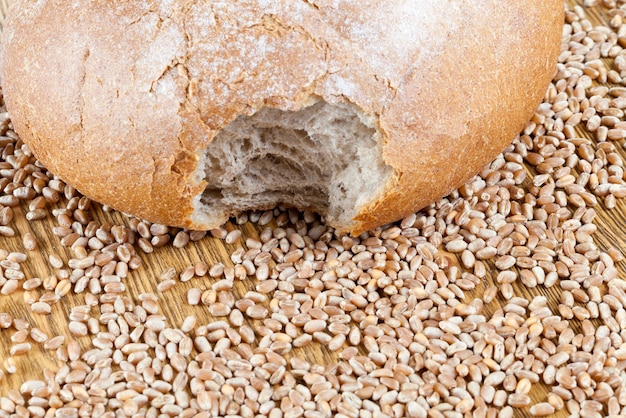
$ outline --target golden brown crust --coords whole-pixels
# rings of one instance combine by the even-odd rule
[[[333,8],[330,1],[274,1],[262,9],[257,1],[217,2],[88,1],[43,0],[36,2],[17,2],[10,12],[3,35],[1,72],[5,99],[17,132],[46,166],[88,196],[123,211],[160,223],[196,228],[216,226],[191,222],[193,197],[204,189],[204,181],[193,177],[200,156],[217,131],[241,114],[251,114],[265,105],[295,111],[313,94],[329,102],[350,101],[368,115],[376,116],[383,139],[383,157],[395,172],[395,185],[361,211],[355,232],[386,223],[411,213],[460,185],[509,144],[539,103],[553,71],[560,45],[563,5],[561,0],[460,2],[398,0],[342,1],[342,8]]]
[[[440,55],[426,66],[412,71],[392,103],[380,116],[380,125],[391,135],[384,149],[386,161],[402,173],[396,187],[362,214],[358,219],[365,230],[381,224],[382,220],[390,221],[401,218],[447,194],[476,174],[510,143],[539,104],[553,75],[560,44],[564,5],[559,1],[494,3],[493,9],[485,4],[468,20],[461,22],[462,27],[444,45]],[[407,120],[407,109],[420,109],[410,113]],[[423,89],[424,84],[428,86],[426,95]]]

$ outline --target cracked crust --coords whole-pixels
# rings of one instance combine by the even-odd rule
[[[371,203],[360,211],[353,233],[401,218],[453,190],[474,174],[510,143],[538,104],[551,78],[559,49],[563,10],[562,0],[490,0],[475,4],[471,2],[430,0],[342,0],[277,0],[260,6],[259,1],[169,1],[41,0],[16,2],[10,11],[3,35],[1,71],[4,94],[16,131],[50,170],[88,196],[120,210],[168,225],[204,229],[218,225],[193,222],[193,201],[206,185],[195,173],[203,151],[220,129],[242,114],[250,115],[265,106],[298,111],[314,96],[331,103],[352,102],[364,115],[373,116],[382,136],[382,156],[395,173],[383,196],[372,196]]]

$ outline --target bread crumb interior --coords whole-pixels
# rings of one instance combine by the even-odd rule
[[[351,104],[331,104],[321,100],[298,111],[287,111],[266,107],[249,116],[241,116],[221,130],[205,151],[203,165],[207,186],[199,201],[201,212],[209,216],[224,212],[232,214],[251,209],[268,208],[283,204],[303,209],[312,209],[329,218],[338,220],[341,224],[350,224],[362,205],[376,197],[390,178],[392,171],[382,160],[380,136],[373,122],[364,117]]]

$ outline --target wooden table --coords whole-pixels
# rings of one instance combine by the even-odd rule
[[[229,263],[229,253],[244,245],[246,237],[258,237],[259,228],[249,223],[241,225],[230,223],[225,227],[229,230],[240,228],[244,238],[232,245],[226,245],[223,241],[209,237],[180,249],[169,246],[158,249],[150,256],[142,256],[143,266],[130,274],[124,282],[127,288],[127,294],[135,298],[141,293],[156,291],[159,274],[169,267],[175,267],[178,272],[201,260],[211,264],[219,261]],[[52,234],[52,228],[58,224],[53,216],[34,222],[26,221],[24,207],[16,209],[13,225],[17,235],[11,238],[0,238],[0,249],[11,251],[23,251],[22,237],[28,232],[34,234],[40,243],[39,250],[27,251],[28,261],[24,263],[24,270],[27,276],[44,278],[56,272],[48,260],[49,254],[57,254],[66,260],[71,256],[68,249],[62,246],[59,238]],[[10,296],[0,296],[0,312],[10,312],[13,317],[22,318],[51,335],[65,335],[67,342],[72,338],[67,327],[71,307],[85,303],[83,295],[67,294],[60,303],[54,304],[51,315],[36,315],[24,303],[25,292],[20,290]],[[0,382],[0,397],[10,389],[18,389],[25,380],[42,378],[42,369],[56,370],[62,363],[57,360],[54,351],[44,350],[40,344],[34,344],[28,355],[14,357],[19,371],[15,374],[7,374]],[[185,283],[178,283],[174,288],[160,296],[162,312],[169,318],[171,324],[180,325],[187,315],[196,315],[201,323],[211,322],[211,319],[205,306],[192,307],[185,303],[187,290],[192,287],[209,287],[210,281],[194,279]],[[607,210],[600,205],[598,209],[596,242],[603,250],[613,246],[626,251],[626,200],[619,200],[615,209]],[[314,344],[304,349],[294,349],[290,355],[300,356],[314,363],[326,364],[336,361],[336,355],[320,345]],[[518,284],[514,289],[519,296],[533,296],[540,292],[546,295],[554,311],[559,297],[559,287],[529,290]],[[127,225],[129,220],[121,214],[102,211],[100,206],[90,210],[92,218],[102,223],[109,222]],[[0,359],[8,359],[12,332],[0,331]],[[609,18],[602,6],[586,10],[592,21],[596,23],[607,22]],[[248,290],[254,290],[254,280],[237,282],[233,291],[239,298]],[[545,400],[546,387],[537,383],[531,393],[534,401]],[[487,313],[491,314],[502,306],[497,298],[493,303],[486,306]],[[626,278],[626,263],[618,263],[619,274]],[[487,285],[478,287],[472,296],[480,295]],[[582,4],[582,0],[577,1],[567,0],[570,5]],[[529,416],[528,411],[521,410],[518,416]],[[90,341],[84,337],[78,341],[84,345]],[[0,2],[0,11],[4,11],[5,1]],[[620,148],[621,155],[626,159],[626,153]],[[590,137],[588,133],[581,131],[581,135]],[[557,416],[566,416],[565,410]]]

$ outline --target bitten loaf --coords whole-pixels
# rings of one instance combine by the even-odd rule
[[[454,0],[302,0],[251,1],[35,0],[15,2],[8,14],[1,46],[1,77],[5,101],[17,133],[46,167],[85,195],[117,209],[158,223],[195,229],[213,229],[244,209],[269,209],[280,203],[319,211],[330,225],[344,232],[357,233],[399,219],[441,197],[462,184],[510,144],[540,102],[553,75],[560,44],[564,8],[562,0],[488,0],[477,2]]]

